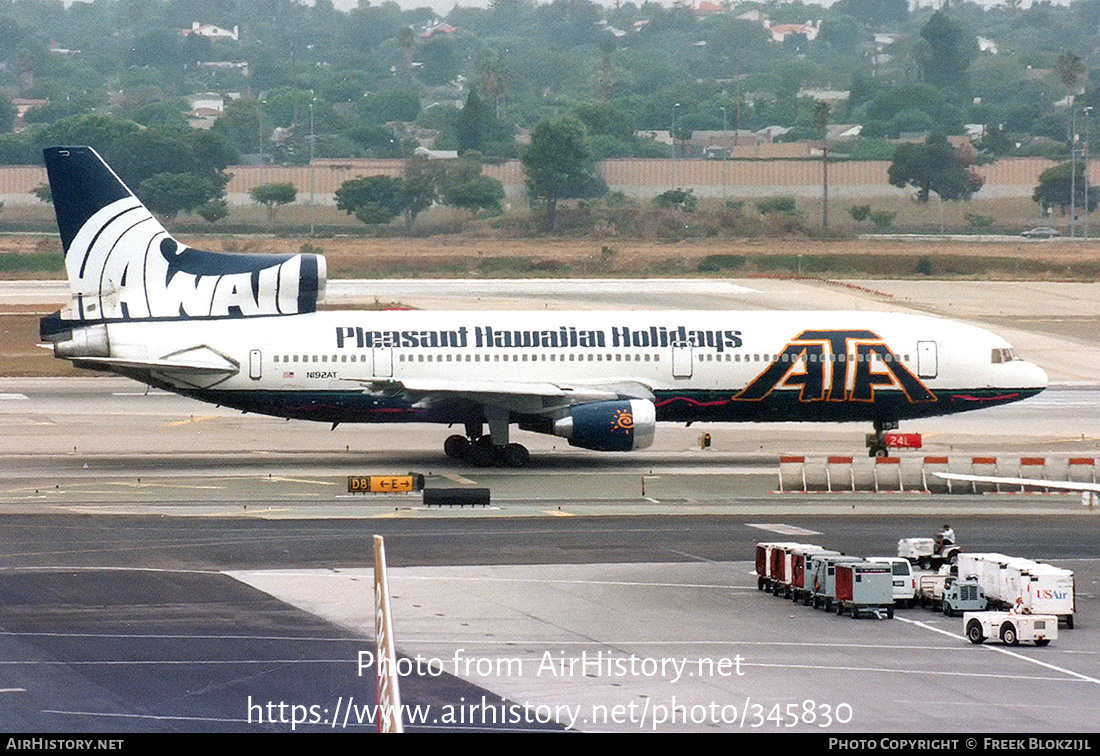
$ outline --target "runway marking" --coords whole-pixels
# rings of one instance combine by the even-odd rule
[[[426,580],[434,582],[451,581],[496,583],[532,583],[541,585],[552,584],[581,585],[598,585],[687,588],[731,590],[755,593],[757,588],[727,584],[704,584],[626,581],[572,580],[565,579],[549,580],[541,578],[468,577],[448,576],[444,577],[438,576],[392,575],[390,581],[394,583],[404,580]]]
[[[559,510],[543,510],[543,513],[551,516],[566,517],[572,517],[577,516],[573,513],[567,512]]]
[[[331,486],[338,485],[334,482],[286,477],[272,476],[261,476],[257,479],[264,481],[269,481],[305,483],[319,485]]]
[[[346,657],[333,659],[304,659],[298,658],[276,659],[244,659],[212,660],[190,659],[110,660],[40,660],[0,661],[0,667],[25,666],[112,666],[189,665],[203,666],[218,665],[262,665],[285,664],[347,664],[350,660]]]
[[[237,718],[195,717],[182,716],[152,715],[121,713],[69,711],[63,710],[48,710],[42,710],[42,713],[49,714],[75,716],[108,717],[170,721],[194,721],[228,723],[243,723],[248,720]]]
[[[457,473],[441,473],[441,477],[452,481],[461,485],[476,485],[476,481],[467,478]]]
[[[783,535],[797,536],[800,535],[821,535],[821,532],[806,529],[795,526],[783,524],[758,524],[746,523],[746,526],[772,532]]]
[[[1015,652],[1003,647],[992,645],[981,644],[982,648],[992,652],[996,652],[1068,675],[1090,683],[1100,685],[1100,680]],[[965,636],[960,634],[934,627],[923,622],[896,617],[896,620],[918,626],[944,635],[962,640],[967,640]]]
[[[167,423],[168,426],[179,426],[192,423],[214,420],[218,419],[218,416],[202,416],[198,417],[193,417],[183,420]]]
[[[26,692],[26,689],[22,688],[3,688],[5,689],[0,689],[0,693],[15,693]]]
[[[29,400],[29,397],[24,394],[18,393],[0,393],[0,400]]]
[[[146,488],[149,487],[174,488],[216,490],[221,490],[225,486],[213,485],[205,485],[173,483],[149,483],[134,481],[111,481],[106,484],[111,485]],[[85,493],[107,493],[96,491],[85,491]]]

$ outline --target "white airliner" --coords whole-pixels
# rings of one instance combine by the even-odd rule
[[[1045,389],[1045,372],[1020,358],[1002,338],[976,327],[931,317],[884,313],[735,311],[530,312],[316,311],[325,289],[325,261],[316,255],[261,256],[203,252],[175,241],[91,147],[58,147],[44,152],[72,296],[68,306],[41,321],[42,338],[54,343],[55,354],[81,367],[110,371],[196,399],[267,415],[330,422],[428,422],[463,425],[465,433],[446,438],[445,453],[481,465],[526,465],[527,448],[510,441],[510,427],[563,437],[578,448],[624,452],[651,445],[657,422],[857,421],[874,423],[870,454],[886,454],[885,432],[904,420],[965,411],[1021,400]]]

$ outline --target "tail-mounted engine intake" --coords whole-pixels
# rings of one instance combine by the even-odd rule
[[[641,399],[633,399],[576,405],[570,408],[570,414],[553,422],[553,434],[567,439],[571,445],[598,451],[628,451],[645,448],[652,444],[655,432],[656,413],[653,402]]]

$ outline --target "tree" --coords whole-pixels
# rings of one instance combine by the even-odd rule
[[[525,172],[528,191],[531,199],[545,201],[547,210],[547,231],[554,233],[557,202],[564,199],[600,196],[608,190],[598,173],[586,140],[585,126],[573,116],[564,117],[540,122],[532,132],[530,144],[524,149],[521,158]]]
[[[261,185],[254,188],[250,191],[250,197],[256,202],[264,207],[268,215],[269,220],[273,223],[278,211],[282,206],[295,202],[297,198],[297,191],[293,183],[287,182]]]
[[[465,105],[459,113],[457,128],[458,152],[463,153],[470,151],[483,152],[483,143],[486,139],[486,127],[491,115],[486,105],[485,106],[477,93],[476,88],[471,87]]]
[[[1080,83],[1087,74],[1087,70],[1080,56],[1072,52],[1067,52],[1060,55],[1054,67],[1059,79],[1072,97],[1080,94]]]
[[[445,204],[461,209],[467,210],[474,214],[482,210],[488,210],[494,213],[499,213],[505,196],[505,191],[503,185],[499,180],[484,176],[480,176],[472,180],[451,186],[444,196]]]
[[[654,198],[654,204],[658,207],[665,209],[670,209],[681,210],[687,212],[694,212],[697,208],[698,204],[698,200],[691,189],[674,189],[663,192]]]
[[[931,192],[935,192],[941,200],[967,200],[983,186],[984,180],[970,167],[970,161],[950,144],[943,135],[932,134],[923,144],[905,144],[898,147],[888,171],[889,183],[900,188],[911,186],[917,188],[917,200],[923,203],[928,201]]]
[[[861,223],[869,218],[872,210],[870,205],[857,205],[848,208],[848,213],[856,223]]]
[[[208,203],[221,197],[226,183],[214,176],[194,173],[164,173],[156,174],[141,182],[136,192],[139,197],[151,211],[171,221],[181,212],[193,213]],[[229,177],[222,175],[226,182]]]
[[[979,54],[976,39],[962,23],[950,17],[940,9],[934,13],[928,22],[921,30],[918,51],[918,60],[924,81],[951,91],[965,91],[968,87],[968,71],[971,61]]]
[[[426,157],[418,156],[407,161],[405,175],[401,188],[402,197],[401,202],[407,225],[412,226],[418,214],[431,207],[439,197],[438,187],[440,180],[441,169]]]
[[[1033,200],[1039,203],[1045,214],[1055,207],[1059,207],[1060,215],[1065,216],[1071,204],[1081,209],[1087,206],[1087,212],[1092,214],[1100,200],[1100,187],[1088,186],[1085,178],[1083,161],[1077,160],[1075,164],[1077,177],[1071,177],[1072,163],[1068,162],[1054,166],[1042,172],[1039,177],[1039,182],[1033,193]],[[1073,200],[1073,188],[1076,188],[1076,201]]]
[[[483,160],[482,156],[475,152],[468,152],[452,163],[440,175],[439,188],[443,203],[449,206],[470,211],[473,215],[483,209],[499,214],[505,195],[505,191],[502,183],[495,179],[481,175]]]
[[[404,182],[399,178],[380,175],[363,177],[346,181],[335,192],[337,207],[352,215],[365,224],[378,225],[389,223],[404,210],[405,196],[402,190]]]

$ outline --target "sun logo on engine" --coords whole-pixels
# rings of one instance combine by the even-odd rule
[[[622,431],[628,433],[632,432],[634,425],[634,421],[633,414],[627,410],[617,410],[612,419],[612,432]]]

